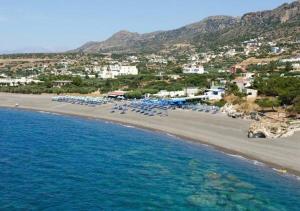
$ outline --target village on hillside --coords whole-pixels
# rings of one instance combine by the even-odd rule
[[[113,97],[117,99],[139,99],[143,98],[166,99],[180,99],[190,103],[203,103],[222,107],[225,112],[234,118],[244,116],[248,118],[259,118],[259,123],[251,126],[250,136],[261,130],[271,138],[286,133],[291,121],[298,121],[300,112],[300,41],[272,41],[261,36],[234,44],[228,45],[205,51],[191,47],[187,47],[179,51],[166,51],[147,54],[117,54],[105,53],[93,54],[81,53],[33,54],[13,54],[0,56],[0,92],[6,92],[32,94],[42,94],[42,93],[97,96]],[[271,121],[273,128],[261,128],[268,126]],[[262,127],[261,122],[265,122]]]

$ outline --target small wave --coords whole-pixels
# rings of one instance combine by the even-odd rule
[[[255,160],[253,162],[254,165],[261,166],[267,166],[263,163]]]
[[[202,146],[210,148],[215,148],[212,146],[207,144],[201,143],[200,142],[201,146]]]
[[[290,173],[288,173],[284,175],[287,176],[298,181],[300,181],[300,176],[295,175]]]
[[[123,124],[120,124],[123,126],[129,128],[135,128],[135,126]]]
[[[37,111],[40,113],[47,114],[56,115],[60,115],[60,114],[52,112],[42,111]]]
[[[37,111],[40,113],[47,113],[48,114],[50,112],[42,111]]]
[[[250,162],[257,166],[266,166],[266,164],[262,162],[256,160],[252,160],[247,158],[240,155],[225,153],[226,155],[236,158]]]
[[[295,175],[295,174],[290,173],[285,169],[281,169],[273,168],[271,169],[278,173],[285,177],[286,177],[297,180],[298,181],[300,181],[300,176]]]
[[[225,153],[226,155],[236,158],[249,161],[250,160],[240,155],[234,154]]]
[[[273,168],[271,169],[285,177],[291,178],[296,180],[299,181],[300,181],[300,176],[295,175],[295,174],[290,173],[285,169],[281,169]]]
[[[290,178],[297,181],[297,182],[300,181],[300,176],[298,176],[294,174],[288,172],[288,171],[285,172],[275,171],[282,174],[282,176]]]
[[[169,133],[164,133],[168,136],[174,138],[179,138],[177,136]]]

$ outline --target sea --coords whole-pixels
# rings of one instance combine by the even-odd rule
[[[295,211],[300,210],[300,180],[296,176],[280,173],[260,162],[248,160],[242,157],[224,153],[209,146],[190,142],[170,135],[103,121],[55,114],[44,112],[37,112],[9,109],[0,109],[0,210],[165,210],[254,210],[273,211],[278,210]]]

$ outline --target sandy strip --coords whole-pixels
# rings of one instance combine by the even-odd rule
[[[228,153],[241,155],[247,158],[265,163],[278,169],[286,169],[290,173],[300,175],[300,133],[297,133],[293,136],[288,138],[275,140],[261,139],[247,139],[247,132],[250,122],[245,120],[229,118],[222,114],[215,115],[191,111],[186,111],[180,110],[170,111],[168,117],[149,117],[132,112],[122,115],[117,113],[112,115],[109,111],[113,105],[108,105],[93,107],[54,102],[51,101],[51,95],[28,95],[0,93],[0,107],[15,107],[16,103],[19,103],[19,108],[51,112],[106,120],[135,126],[148,129],[165,132],[176,136],[210,145]]]

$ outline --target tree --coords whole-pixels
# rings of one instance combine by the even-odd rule
[[[277,107],[280,106],[280,101],[277,99],[272,99],[265,98],[257,100],[256,101],[256,102],[260,107],[265,108]]]
[[[51,88],[53,85],[51,81],[50,80],[46,80],[44,83],[44,84],[47,88]]]
[[[81,86],[82,85],[82,81],[81,77],[78,76],[74,78],[73,79],[72,83],[76,86]]]
[[[275,61],[271,61],[269,65],[269,68],[272,73],[277,67],[277,63]]]
[[[125,95],[126,98],[131,99],[139,99],[143,97],[143,95],[141,91],[138,90],[136,91],[127,92]]]
[[[285,72],[289,72],[289,71],[293,70],[293,66],[291,62],[286,62],[285,66],[285,70],[284,68]]]
[[[222,107],[227,103],[224,99],[221,99],[221,100],[214,103],[215,106]]]
[[[182,74],[182,68],[181,67],[177,67],[173,69],[173,72],[177,74]]]
[[[237,85],[232,83],[228,85],[227,90],[229,94],[234,94],[234,95],[239,92],[239,89]]]
[[[292,110],[299,114],[300,114],[300,96],[297,96],[293,101],[293,106]]]
[[[291,105],[294,99],[298,96],[300,96],[300,78],[294,77],[283,77],[275,76],[277,77],[272,77],[267,79],[257,78],[256,79],[253,85],[259,92],[259,93],[267,96],[278,97],[282,104]]]

